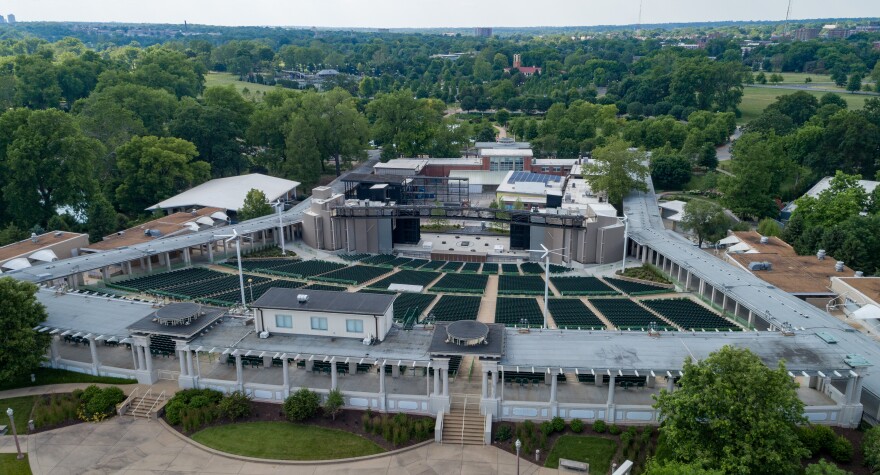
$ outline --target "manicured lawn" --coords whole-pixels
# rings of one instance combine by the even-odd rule
[[[16,460],[16,453],[10,454],[0,454],[0,474],[7,475],[31,475],[32,473],[29,466],[27,455],[21,460]]]
[[[560,458],[590,463],[590,473],[604,474],[609,472],[612,459],[617,450],[617,443],[610,439],[586,436],[563,435],[558,439],[549,453],[545,462],[545,467],[557,468]]]
[[[327,460],[370,455],[385,452],[380,446],[364,438],[344,431],[284,422],[249,422],[212,427],[193,434],[192,439],[212,448],[229,453],[259,458],[293,460]]]
[[[777,96],[788,95],[799,91],[792,89],[763,88],[755,87],[745,87],[742,100],[739,106],[742,116],[736,121],[740,124],[748,123],[751,120],[759,116],[768,105],[776,101]],[[838,94],[849,104],[850,109],[860,109],[864,107],[865,100],[874,96],[851,94],[844,91]],[[805,91],[819,98],[826,92],[815,91]]]
[[[7,408],[12,408],[14,412],[14,416],[16,423],[16,427],[19,432],[27,428],[27,422],[30,416],[37,396],[23,396],[14,398],[0,399],[0,412],[2,412],[2,417],[0,417],[0,425],[8,425],[8,418],[5,413]],[[11,436],[11,427],[9,433]],[[5,473],[1,471],[0,473]]]
[[[237,76],[231,73],[219,72],[208,72],[205,77],[205,87],[218,86],[234,85],[239,92],[242,92],[245,87],[252,93],[259,92],[263,93],[271,91],[275,89],[275,86],[271,86],[243,81],[239,81]]]
[[[131,384],[136,384],[136,380],[90,375],[81,373],[49,368],[39,368],[33,372],[36,375],[35,382],[31,382],[30,373],[18,379],[6,382],[0,383],[0,391],[19,388],[54,384],[81,383]]]

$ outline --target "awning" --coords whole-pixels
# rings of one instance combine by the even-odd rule
[[[880,319],[880,307],[872,304],[867,304],[853,312],[853,318],[861,320],[874,319]]]
[[[740,239],[736,236],[735,235],[731,235],[731,236],[726,237],[717,242],[719,243],[717,244],[726,245],[730,245],[740,243]]]
[[[752,248],[746,243],[739,243],[737,244],[732,246],[728,248],[728,252],[740,253],[743,252],[750,250]]]
[[[27,258],[16,258],[8,261],[4,263],[0,267],[10,270],[16,270],[31,267],[31,264]]]
[[[59,259],[57,256],[52,250],[48,249],[44,249],[35,252],[29,256],[29,259],[42,262],[53,262]]]

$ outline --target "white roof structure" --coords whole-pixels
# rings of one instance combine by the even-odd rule
[[[501,184],[508,172],[504,171],[467,170],[453,170],[449,172],[449,178],[454,178],[469,179],[469,185],[496,186]]]
[[[823,178],[807,191],[803,196],[808,196],[816,198],[824,191],[830,188],[833,177],[827,176]],[[880,182],[868,180],[859,180],[859,183],[866,192],[866,193],[871,194],[876,187],[880,186]],[[792,201],[781,211],[784,213],[792,213],[797,207],[794,201]]]
[[[12,270],[16,270],[31,267],[31,264],[27,258],[16,258],[5,262],[1,265],[3,269]]]
[[[292,192],[301,184],[295,181],[259,174],[249,174],[240,176],[216,179],[207,182],[147,208],[149,210],[200,207],[214,207],[229,210],[237,210],[242,208],[247,193],[252,189],[260,189],[269,201],[275,201],[283,197]]]
[[[59,259],[53,250],[49,249],[42,249],[31,254],[28,258],[29,259],[42,262],[53,262]]]
[[[574,166],[578,163],[580,159],[570,159],[546,158],[544,159],[537,159],[533,160],[533,165],[540,166]]]
[[[385,174],[389,172],[402,171],[406,171],[413,175],[417,174],[428,164],[428,160],[422,159],[393,159],[383,163],[378,163],[373,167],[376,174]]]
[[[676,200],[671,201],[659,202],[659,207],[673,213],[665,218],[666,219],[676,222],[680,222],[685,216],[684,208],[687,202]]]
[[[510,148],[502,149],[496,149],[481,149],[479,155],[485,157],[532,157],[533,153],[531,149],[514,149]]]
[[[871,304],[867,304],[857,310],[853,312],[853,318],[861,320],[872,319],[880,319],[880,308],[875,305]]]

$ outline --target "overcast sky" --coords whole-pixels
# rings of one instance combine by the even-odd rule
[[[14,13],[19,21],[80,21],[166,23],[190,23],[224,25],[267,25],[335,27],[392,27],[551,26],[633,24],[638,22],[640,0],[290,0],[16,0],[3,2],[1,14]],[[789,0],[642,0],[642,23],[652,23],[739,20],[783,20]],[[880,17],[880,0],[793,0],[792,19],[838,17]]]

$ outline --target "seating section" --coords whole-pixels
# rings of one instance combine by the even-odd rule
[[[509,298],[499,297],[496,303],[495,322],[507,325],[513,327],[543,327],[543,314],[535,298]]]
[[[483,263],[482,270],[481,272],[484,274],[498,274],[499,270],[499,267],[497,263]]]
[[[462,262],[457,262],[449,261],[439,269],[445,272],[457,272],[462,268],[463,264]]]
[[[499,276],[499,288],[498,293],[502,295],[507,295],[511,294],[518,295],[543,295],[545,287],[545,283],[542,277],[534,275],[524,276],[508,275],[506,273]]]
[[[416,269],[420,268],[429,262],[431,262],[425,259],[413,259],[409,262],[399,266],[405,269]]]
[[[519,275],[519,269],[517,265],[515,264],[501,264],[501,269],[504,274],[512,274]]]
[[[431,311],[430,315],[434,321],[476,320],[479,310],[481,300],[480,297],[465,296],[443,295]]]
[[[317,283],[313,283],[301,288],[308,290],[312,290],[335,291],[340,291],[342,292],[347,291],[347,287],[335,285],[323,284]]]
[[[604,329],[605,325],[583,302],[577,299],[568,299],[554,298],[549,300],[549,311],[558,328],[573,329]]]
[[[537,263],[533,262],[527,262],[520,265],[520,270],[521,268],[523,274],[543,274],[544,270],[543,271],[543,266]]]
[[[364,293],[385,294],[397,294],[397,292],[395,291],[384,290],[378,289],[367,288],[363,288],[363,289],[358,290],[354,293]]]
[[[411,329],[414,324],[417,323],[421,315],[428,306],[432,303],[436,296],[427,294],[409,293],[402,293],[394,300],[394,320],[403,323],[405,329]]]
[[[572,270],[568,267],[554,264],[550,264],[550,274],[554,274],[564,273]]]
[[[484,293],[488,280],[488,276],[480,274],[446,274],[428,290],[435,292],[470,293],[477,294]]]
[[[459,270],[462,272],[474,273],[478,273],[480,269],[480,263],[471,262],[463,264],[465,265]]]
[[[431,260],[426,263],[422,266],[419,268],[422,270],[437,270],[446,265],[448,261],[437,261]]]
[[[379,265],[389,263],[387,262],[392,261],[396,258],[394,255],[386,254],[379,254],[360,260],[361,265],[362,264]]]
[[[153,356],[158,356],[169,357],[176,354],[176,344],[169,335],[164,335],[154,334],[150,336],[150,351]]]
[[[355,265],[353,266],[340,269],[317,276],[312,277],[312,280],[335,282],[352,285],[360,285],[390,272],[390,268],[362,265]]]
[[[700,305],[688,299],[683,298],[673,299],[643,300],[642,303],[681,327],[686,330],[697,329],[716,330],[739,330],[740,327]]]
[[[394,259],[383,264],[389,266],[394,267],[401,267],[407,264],[413,260],[413,259],[402,257],[398,257]]]
[[[595,277],[551,277],[550,279],[553,284],[560,293],[565,296],[590,295],[594,296],[611,295],[619,295],[619,293],[601,280]]]
[[[203,281],[224,277],[230,275],[228,274],[203,268],[188,268],[180,270],[150,275],[107,284],[110,287],[135,292],[143,292],[149,290],[159,290],[184,283]]]
[[[265,273],[300,278],[310,277],[326,273],[346,267],[345,264],[319,260],[307,260],[284,265],[267,270]]]
[[[274,258],[272,259],[242,259],[241,266],[244,271],[258,271],[296,262],[300,259],[293,258]],[[232,259],[223,264],[225,266],[236,270],[239,268],[236,260]]]
[[[366,258],[370,257],[370,254],[362,253],[357,253],[353,254],[342,254],[338,256],[347,261],[353,262],[360,261]]]
[[[246,303],[250,303],[259,298],[271,288],[283,288],[294,289],[303,287],[307,283],[281,279],[279,279],[248,286],[246,283],[245,294]],[[240,289],[235,289],[211,297],[199,299],[202,303],[224,306],[232,306],[240,303],[241,298]]]
[[[240,289],[240,281],[238,275],[234,275],[226,274],[226,276],[221,278],[181,284],[159,290],[152,290],[148,292],[158,295],[163,295],[175,298],[193,300],[212,296],[220,294],[236,289]],[[254,286],[271,280],[267,278],[248,274],[244,274],[244,280],[247,293],[248,280]]]
[[[664,293],[671,292],[671,290],[663,287],[618,279],[606,277],[605,281],[627,294],[632,295],[643,295],[657,293]]]
[[[396,273],[370,284],[368,288],[379,289],[387,289],[392,284],[401,284],[426,286],[438,278],[438,273],[432,272],[413,270],[402,270]]]
[[[646,330],[650,328],[652,323],[655,323],[657,329],[669,329],[663,321],[659,318],[629,299],[623,298],[613,298],[609,299],[591,299],[590,301],[597,310],[619,329],[633,329]]]
[[[530,385],[543,385],[545,382],[545,373],[542,371],[530,372],[532,371],[507,371],[505,370],[503,374],[505,384],[506,383],[511,383],[524,387]]]

